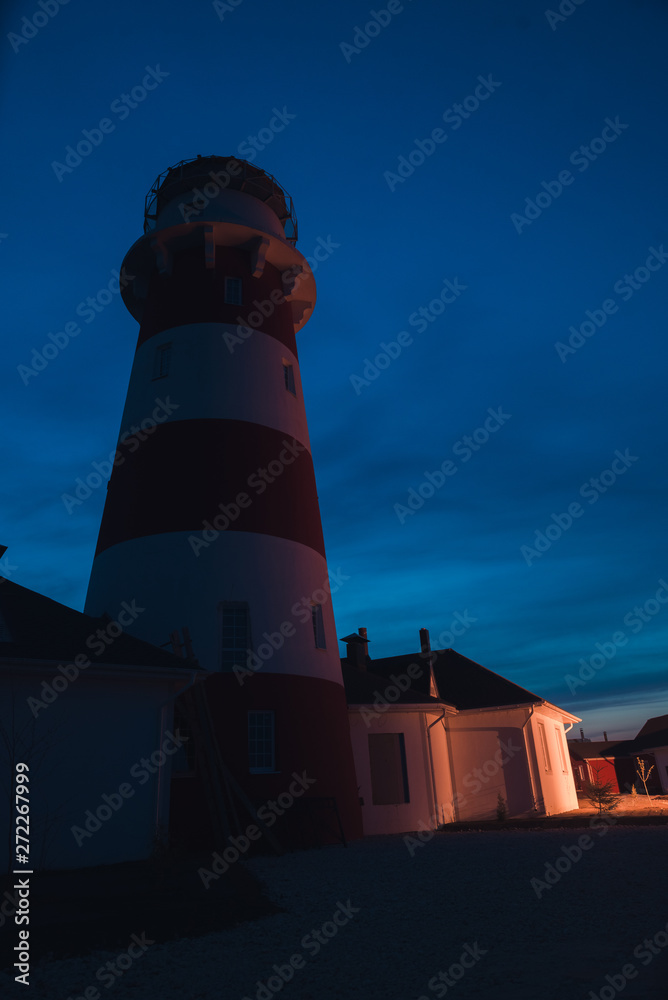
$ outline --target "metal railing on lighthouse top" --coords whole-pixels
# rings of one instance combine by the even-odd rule
[[[214,183],[211,176],[216,173],[225,175],[224,189],[239,191],[251,195],[268,206],[278,218],[283,228],[286,240],[294,246],[298,237],[298,222],[292,198],[271,174],[248,162],[232,156],[219,156],[211,155],[184,159],[161,173],[151,187],[145,199],[144,234],[154,231],[160,213],[165,206],[179,196],[201,186]]]

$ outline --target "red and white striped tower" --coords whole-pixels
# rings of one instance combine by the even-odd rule
[[[173,166],[158,178],[147,197],[144,234],[124,257],[122,277],[124,302],[140,327],[114,467],[109,486],[85,608],[87,614],[114,613],[123,601],[134,600],[141,611],[132,630],[136,636],[163,645],[172,631],[186,624],[201,666],[217,675],[208,679],[206,689],[224,757],[256,804],[288,789],[293,770],[316,780],[308,794],[335,797],[349,837],[361,835],[361,820],[323,538],[294,334],[310,317],[316,298],[314,275],[296,246],[296,221],[291,200],[270,174],[234,157],[199,157]],[[275,752],[271,757],[271,732],[251,733],[250,748],[248,712],[273,712]],[[237,654],[241,645],[253,652],[250,660]],[[240,676],[232,661],[252,669]]]

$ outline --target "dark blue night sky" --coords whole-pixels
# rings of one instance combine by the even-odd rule
[[[417,649],[419,626],[429,627],[434,645],[450,646],[579,715],[590,737],[634,734],[647,717],[667,712],[668,562],[666,499],[665,310],[668,258],[665,42],[668,6],[663,0],[589,0],[546,7],[537,3],[399,1],[375,6],[346,0],[334,5],[241,0],[224,3],[66,3],[49,17],[35,1],[2,4],[2,105],[5,133],[0,251],[5,276],[2,383],[2,543],[9,545],[0,567],[12,579],[73,607],[82,608],[104,501],[104,483],[76,505],[63,500],[114,451],[138,331],[113,288],[124,253],[142,233],[143,198],[157,174],[182,158],[211,153],[248,158],[276,176],[296,201],[302,253],[317,257],[318,305],[298,341],[330,571],[340,580],[334,603],[339,637],[366,625],[375,657]],[[80,160],[66,152],[86,138]]]

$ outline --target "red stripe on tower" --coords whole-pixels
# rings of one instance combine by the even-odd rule
[[[155,428],[151,435],[112,472],[97,548],[97,553],[127,540],[165,532],[246,531],[272,535],[309,546],[324,557],[324,546],[312,460],[306,445],[276,429],[237,420],[198,419],[169,422]],[[179,456],[178,476],[174,475],[174,456]]]
[[[173,257],[171,274],[153,273],[141,324],[138,345],[167,329],[193,323],[216,322],[260,330],[277,339],[292,351],[296,351],[293,311],[291,301],[286,301],[283,274],[276,266],[266,263],[263,272],[254,278],[249,274],[252,249],[217,247],[213,269],[205,267],[201,246],[185,249]],[[225,296],[226,282],[237,281],[239,303],[227,302]]]

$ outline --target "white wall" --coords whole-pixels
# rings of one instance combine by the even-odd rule
[[[547,815],[565,812],[579,808],[568,748],[561,716],[555,711],[542,705],[531,717],[530,724],[534,750],[536,771],[540,784],[539,794],[542,800],[542,808]],[[539,736],[539,723],[543,723],[546,736],[549,761],[549,770],[546,766]]]
[[[434,828],[439,822],[432,781],[426,725],[439,718],[440,710],[429,713],[418,711],[402,711],[400,706],[392,706],[383,713],[366,719],[356,708],[351,707],[349,713],[351,736],[359,793],[362,798],[363,829],[365,835],[400,833]],[[394,805],[373,805],[368,739],[371,733],[404,733],[410,802]],[[435,757],[435,764],[438,768],[436,783],[436,799],[443,802],[450,794],[445,745],[442,735],[436,733],[432,739]]]
[[[162,729],[172,729],[172,692],[187,683],[177,670],[173,681],[159,675],[141,679],[129,669],[108,677],[91,665],[49,704],[34,716],[27,703],[27,697],[41,698],[43,681],[63,676],[50,668],[30,670],[20,663],[12,675],[7,666],[0,667],[0,725],[10,733],[14,713],[17,733],[16,758],[30,765],[30,856],[33,869],[77,868],[147,858],[157,829],[168,822],[171,755],[152,775],[140,762],[160,749],[165,736]],[[0,829],[7,832],[11,819],[9,796],[12,765],[4,745],[0,743],[2,786],[0,790]],[[120,807],[79,845],[71,829],[74,825],[85,830],[86,811],[107,813],[105,793]],[[7,871],[7,839],[4,835],[0,844],[0,862]],[[118,791],[123,783],[133,792],[125,799]]]
[[[426,715],[426,724],[429,728],[431,751],[433,762],[436,802],[434,813],[436,822],[434,826],[444,823],[454,822],[456,818],[455,811],[453,807],[453,765],[449,748],[447,728],[451,713],[449,712],[441,720],[437,714]]]
[[[532,813],[534,802],[530,769],[522,727],[528,715],[527,710],[514,708],[489,711],[461,712],[448,720],[449,740],[455,775],[454,802],[456,818],[462,821],[480,819],[495,819],[499,793],[506,802],[509,817]]]
[[[392,706],[380,715],[371,715],[352,708],[349,712],[353,750],[360,795],[364,798],[363,819],[365,834],[397,833],[432,828],[443,822],[496,819],[499,793],[505,801],[509,817],[559,813],[579,808],[563,726],[558,712],[545,707],[531,714],[527,707],[450,714],[431,728],[428,742],[427,725],[437,720],[441,710],[428,713],[402,711],[400,706]],[[397,805],[373,805],[368,743],[368,734],[382,732],[404,732],[410,795],[410,802]],[[538,737],[538,721],[544,723],[551,769],[545,769]],[[564,769],[557,739],[562,740]],[[433,761],[434,780],[431,773],[429,742]]]
[[[218,323],[195,323],[167,329],[143,343],[136,351],[121,426],[122,433],[150,417],[156,407],[156,400],[169,401],[174,410],[165,418],[165,410],[158,411],[159,422],[168,423],[192,419],[230,419],[251,422],[275,429],[290,439],[295,438],[309,450],[310,446],[298,360],[278,339],[258,330],[231,351],[222,337],[224,333],[237,336],[237,325]],[[164,343],[172,343],[169,376],[162,379],[153,380],[153,369],[156,347]],[[296,394],[286,391],[283,379],[282,358],[293,364]],[[234,497],[220,499],[229,503]]]
[[[172,629],[188,626],[195,654],[204,670],[221,670],[221,601],[249,601],[252,644],[256,653],[261,645],[266,656],[259,666],[263,673],[279,673],[312,676],[342,684],[340,659],[331,597],[347,578],[344,574],[338,584],[339,569],[333,569],[330,586],[326,559],[306,545],[265,534],[250,532],[224,531],[196,556],[188,539],[202,534],[185,531],[152,535],[117,543],[96,556],[86,603],[87,614],[116,616],[122,598],[135,601],[144,611],[126,631],[135,636],[158,645],[166,642]],[[309,600],[321,603],[327,649],[315,649]],[[284,626],[284,643],[274,653],[263,633],[278,634]],[[236,568],[231,577],[229,567]]]

